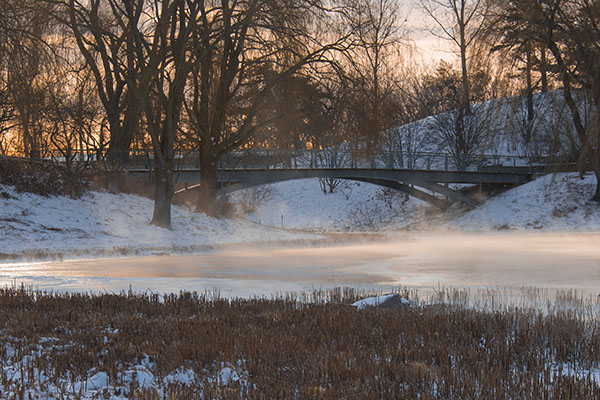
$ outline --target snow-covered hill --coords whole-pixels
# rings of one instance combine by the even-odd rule
[[[406,199],[404,194],[369,184],[355,183],[344,185],[332,194],[323,194],[316,179],[312,179],[284,182],[270,185],[270,192],[255,212],[248,214],[247,219],[269,226],[282,226],[292,228],[331,231],[377,230],[382,231],[419,230],[454,230],[479,231],[513,229],[575,230],[600,230],[600,205],[589,200],[595,189],[595,177],[589,173],[582,180],[577,173],[559,173],[547,175],[491,198],[478,208],[470,211],[455,206],[443,214],[428,204],[412,198]],[[232,201],[238,201],[245,196],[243,191],[232,196]]]
[[[342,182],[334,192],[325,194],[320,187],[318,179],[304,179],[273,184],[258,188],[252,188],[231,194],[231,201],[239,205],[249,198],[256,198],[256,192],[262,192],[262,198],[256,210],[246,215],[246,219],[269,226],[320,231],[361,231],[379,229],[394,222],[398,229],[409,223],[416,217],[424,214],[429,207],[426,203],[406,196],[400,192],[366,183],[350,182]],[[239,206],[240,213],[244,207]]]
[[[575,132],[570,113],[561,91],[557,90],[549,93],[536,93],[533,97],[533,114],[530,119],[527,110],[526,98],[520,97],[510,97],[472,105],[472,115],[465,122],[466,137],[473,148],[473,154],[510,156],[519,157],[573,156],[577,151],[579,141]],[[445,113],[391,129],[383,133],[383,142],[386,150],[420,153],[453,153],[451,148],[454,133],[452,129],[455,124],[456,113]],[[590,104],[583,97],[578,100],[580,109],[585,124],[590,123],[593,115]]]
[[[576,231],[595,231],[600,230],[600,206],[595,202],[589,201],[595,192],[595,176],[591,173],[586,174],[582,180],[578,173],[558,173],[544,176],[524,185],[517,187],[487,201],[481,207],[471,211],[456,219],[449,221],[447,225],[464,230],[513,229],[534,229]]]

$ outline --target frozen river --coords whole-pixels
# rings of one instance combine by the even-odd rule
[[[576,289],[585,294],[600,294],[600,233],[554,234],[532,234],[509,233],[490,235],[420,235],[401,237],[382,242],[331,247],[303,248],[244,248],[191,255],[159,255],[125,258],[102,258],[39,262],[0,263],[0,285],[23,284],[45,290],[70,291],[117,292],[131,288],[136,291],[150,290],[157,293],[176,292],[182,290],[219,292],[224,296],[254,296],[345,286],[361,289],[386,290],[400,286],[427,292],[439,286],[458,288],[501,288],[518,289],[531,286],[550,289]]]

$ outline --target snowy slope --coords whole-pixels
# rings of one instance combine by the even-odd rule
[[[287,228],[305,229],[321,231],[350,231],[375,230],[391,232],[405,230],[440,230],[491,231],[508,229],[557,230],[573,231],[586,230],[600,230],[600,205],[590,201],[595,189],[595,177],[589,173],[582,179],[575,173],[559,173],[545,176],[489,199],[477,209],[468,211],[460,207],[453,207],[445,213],[439,213],[436,209],[421,201],[410,198],[407,202],[403,194],[368,184],[351,183],[341,187],[333,194],[323,194],[316,180],[303,180],[284,182],[270,185],[270,193],[256,211],[246,216],[249,220],[276,227],[283,226]],[[233,202],[239,201],[243,191],[231,196]]]
[[[248,214],[246,218],[254,222],[269,226],[322,231],[351,231],[378,230],[395,222],[396,229],[413,220],[407,216],[421,215],[429,206],[425,202],[412,198],[408,198],[402,193],[366,183],[344,182],[332,193],[323,194],[317,179],[304,179],[271,184],[266,187],[267,194],[256,211]],[[250,188],[230,195],[232,202],[239,203],[255,189]]]
[[[582,180],[577,173],[558,173],[544,176],[526,184],[510,190],[496,197],[490,199],[479,208],[466,213],[464,216],[448,222],[449,226],[465,230],[512,229],[536,229],[573,231],[588,230],[600,230],[600,206],[596,203],[589,200],[593,195],[595,188],[595,176],[589,172]]]
[[[238,219],[230,220],[211,218],[181,206],[172,206],[173,230],[164,229],[149,224],[153,208],[153,201],[140,196],[102,192],[91,192],[76,200],[66,197],[44,197],[29,193],[17,193],[12,187],[0,185],[0,253],[37,252],[68,252],[74,250],[83,250],[92,254],[96,251],[115,251],[163,249],[193,250],[216,244],[244,242],[260,242],[293,240],[312,237],[308,235],[258,226],[251,222]]]
[[[474,104],[471,109],[476,117],[470,121],[471,131],[484,131],[483,138],[474,154],[524,157],[557,155],[572,156],[578,142],[569,111],[561,91],[557,90],[549,93],[536,93],[533,98],[534,110],[533,120],[528,121],[526,99],[522,97],[511,97]],[[390,148],[384,149],[396,151],[400,149],[417,153],[450,153],[449,148],[439,133],[440,125],[451,124],[450,113],[444,113],[391,129],[383,133],[384,141]],[[581,98],[579,104],[582,114],[586,119],[591,117],[590,106]]]

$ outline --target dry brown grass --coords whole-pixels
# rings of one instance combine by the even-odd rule
[[[13,185],[18,192],[29,192],[44,196],[65,195],[75,198],[79,197],[89,189],[92,177],[88,166],[77,168],[67,168],[63,165],[47,160],[32,160],[0,156],[0,184]]]
[[[273,299],[221,299],[215,296],[186,293],[166,296],[126,293],[118,295],[56,294],[41,293],[21,288],[8,288],[0,291],[0,358],[12,357],[16,360],[24,355],[35,354],[23,369],[22,391],[37,384],[40,371],[52,382],[58,382],[70,373],[73,379],[84,379],[92,368],[106,372],[111,380],[116,380],[123,365],[134,364],[145,354],[154,364],[153,374],[159,379],[182,366],[193,369],[199,378],[193,386],[173,385],[165,389],[163,397],[176,399],[197,398],[201,393],[205,398],[396,399],[540,399],[599,398],[600,388],[591,376],[572,377],[561,372],[556,366],[597,367],[600,361],[599,321],[582,319],[571,313],[557,312],[550,315],[516,309],[499,312],[485,312],[448,305],[422,305],[398,306],[392,309],[373,308],[359,311],[349,305],[357,295],[350,289]],[[221,365],[230,365],[247,378],[236,383],[221,385],[214,379]],[[131,387],[128,393],[131,398],[158,399],[158,392]],[[52,346],[39,347],[41,338],[52,338]],[[0,379],[4,384],[9,379],[3,371]]]

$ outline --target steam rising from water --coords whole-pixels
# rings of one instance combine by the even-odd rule
[[[74,260],[47,262],[0,264],[0,284],[25,283],[42,289],[67,290],[122,290],[131,285],[136,290],[150,289],[160,293],[184,290],[219,290],[223,295],[236,296],[269,295],[280,292],[347,286],[362,289],[385,290],[401,286],[428,292],[439,286],[472,289],[505,287],[511,289],[533,286],[548,289],[576,289],[582,293],[597,294],[600,289],[600,233],[538,234],[510,234],[488,235],[423,235],[392,238],[388,241],[332,247],[279,249],[261,249],[251,248],[196,255]]]

